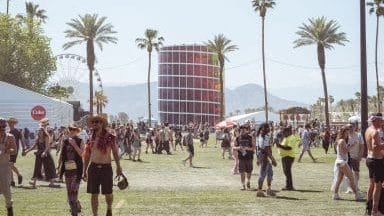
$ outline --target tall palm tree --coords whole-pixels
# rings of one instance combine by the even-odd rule
[[[317,52],[318,62],[321,72],[323,87],[325,103],[325,114],[326,126],[330,129],[329,121],[328,98],[328,94],[326,78],[325,69],[325,64],[326,60],[325,55],[325,48],[330,50],[334,48],[334,44],[343,45],[348,41],[344,32],[338,32],[340,27],[335,20],[328,21],[324,16],[319,18],[315,18],[309,19],[309,24],[303,24],[296,33],[300,37],[294,41],[295,48],[314,44],[317,46]]]
[[[226,56],[227,53],[237,50],[239,48],[235,45],[231,44],[231,40],[226,38],[223,34],[219,34],[215,36],[213,40],[208,40],[208,41],[204,43],[208,48],[209,50],[217,55],[219,63],[219,71],[220,93],[220,121],[224,120],[225,113],[225,109],[224,82],[224,73],[225,61],[228,61],[228,58]]]
[[[100,91],[95,91],[95,96],[94,105],[96,105],[97,114],[102,114],[103,112],[103,108],[105,108],[107,103],[108,103],[108,99],[107,97],[102,90]]]
[[[148,66],[147,79],[148,109],[148,124],[150,128],[151,126],[151,115],[152,117],[151,108],[150,84],[151,64],[151,58],[153,49],[154,49],[158,52],[163,44],[164,40],[164,38],[160,36],[159,38],[158,33],[158,31],[153,29],[146,29],[143,38],[137,38],[135,41],[139,49],[146,49],[148,53]]]
[[[356,101],[357,107],[357,112],[360,113],[360,108],[361,94],[360,92],[355,92]]]
[[[330,118],[331,119],[333,119],[332,114],[333,114],[332,109],[332,105],[335,101],[333,96],[331,95],[329,95],[330,110],[330,115],[331,113]]]
[[[39,5],[32,2],[28,2],[28,0],[25,4],[26,15],[23,15],[19,14],[15,17],[21,22],[26,24],[29,32],[31,33],[36,22],[34,21],[37,21],[37,24],[40,25],[41,23],[45,23],[48,18],[46,15],[46,11],[43,9],[39,9]]]
[[[265,65],[265,51],[264,47],[265,45],[264,38],[265,40],[264,33],[264,26],[266,13],[268,8],[272,9],[276,3],[272,0],[252,0],[252,4],[255,11],[255,12],[259,12],[259,14],[261,18],[262,26],[261,24],[262,30],[262,58],[263,76],[264,90],[265,110],[265,117],[267,123],[268,121],[268,107],[267,88],[266,78]]]
[[[6,13],[8,16],[9,12],[9,1],[11,0],[7,0],[6,9]]]
[[[74,38],[74,40],[66,43],[63,46],[64,49],[69,49],[69,48],[79,44],[86,43],[86,50],[87,64],[89,71],[89,81],[90,99],[89,97],[90,105],[90,115],[93,115],[93,75],[94,67],[96,59],[94,48],[94,42],[98,45],[101,51],[103,48],[103,44],[113,43],[117,43],[117,38],[112,36],[113,34],[118,33],[113,30],[113,25],[109,23],[105,23],[107,17],[101,17],[99,18],[97,14],[86,14],[83,16],[79,15],[79,18],[73,18],[67,25],[71,27],[64,32],[67,38]]]
[[[376,31],[375,50],[375,64],[376,82],[377,94],[378,112],[381,112],[381,106],[382,108],[381,101],[379,86],[379,82],[378,65],[378,52],[379,24],[379,18],[384,15],[384,5],[383,7],[384,0],[373,0],[372,2],[368,2],[367,5],[370,6],[369,13],[371,14],[375,13],[376,15]]]

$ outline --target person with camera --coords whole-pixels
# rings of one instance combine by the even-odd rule
[[[111,162],[112,162],[111,154],[113,155],[116,165],[116,173],[119,177],[122,173],[122,169],[120,165],[120,158],[118,153],[118,149],[115,136],[108,132],[107,128],[108,124],[107,120],[101,116],[92,116],[89,120],[90,126],[92,130],[92,133],[86,145],[83,156],[84,164],[83,179],[87,181],[87,193],[91,194],[91,203],[93,215],[98,215],[98,206],[99,204],[98,199],[101,186],[101,192],[105,197],[107,208],[107,216],[112,216],[113,191],[112,189],[113,185],[113,174]]]
[[[240,134],[235,140],[234,146],[233,149],[238,151],[239,167],[239,171],[241,179],[241,183],[242,185],[241,190],[251,189],[250,182],[251,176],[253,169],[253,156],[256,149],[255,146],[255,142],[252,136],[250,136],[250,126],[247,124],[245,124],[240,126]],[[247,179],[247,183],[245,185],[245,183],[246,178]]]
[[[10,183],[12,173],[9,161],[11,156],[16,154],[16,148],[17,148],[15,139],[12,134],[6,132],[7,122],[4,118],[0,118],[0,174],[0,190],[3,195],[4,196],[7,210],[7,216],[13,216],[13,203],[11,191],[10,187],[11,181]]]
[[[272,191],[271,186],[273,178],[273,174],[272,165],[275,166],[278,164],[272,154],[272,149],[270,143],[270,137],[269,135],[270,131],[270,127],[268,123],[262,123],[259,128],[256,135],[257,151],[257,164],[259,167],[259,171],[258,188],[256,196],[260,197],[264,197],[266,196],[262,190],[265,178],[267,178],[267,187],[268,187],[266,192],[268,196],[275,196],[275,193]]]
[[[83,140],[79,138],[78,134],[81,132],[81,128],[80,128],[75,125],[68,126],[69,136],[65,136],[63,140],[60,151],[60,168],[59,172],[61,180],[64,174],[67,192],[68,202],[70,207],[71,215],[73,216],[77,216],[80,211],[81,213],[81,207],[80,203],[78,199],[78,192],[81,180],[83,173],[83,165],[82,156],[84,144]]]

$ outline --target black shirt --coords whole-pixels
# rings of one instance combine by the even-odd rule
[[[239,146],[252,148],[252,138],[250,135],[246,134],[247,135],[242,135],[236,138],[236,146]],[[245,150],[245,153],[243,150],[239,149],[238,151],[238,155],[239,159],[253,159],[253,156],[254,152],[250,150]]]

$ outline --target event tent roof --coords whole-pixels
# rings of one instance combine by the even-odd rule
[[[255,121],[256,123],[260,123],[265,122],[265,112],[263,111],[257,111],[259,112],[255,112],[231,117],[227,118],[227,120],[230,120],[241,124],[247,121]],[[271,112],[268,112],[268,119],[269,121],[278,122],[280,121],[279,115],[275,113]]]
[[[38,121],[34,120],[31,115],[31,110],[37,106],[41,106],[45,108],[46,112],[46,116],[50,121],[50,125],[53,127],[66,126],[73,122],[73,106],[69,103],[45,96],[35,92],[25,89],[19,87],[5,82],[0,81],[0,90],[1,94],[0,99],[0,116],[4,118],[14,117],[18,119],[19,122],[18,127],[21,128],[27,127],[30,129],[37,129],[38,125]]]

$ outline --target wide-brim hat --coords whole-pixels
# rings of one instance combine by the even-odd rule
[[[18,120],[16,118],[12,117],[11,117],[6,121],[9,123],[16,123],[14,124],[18,123]]]
[[[95,115],[97,116],[92,116],[88,118],[88,125],[92,125],[91,123],[94,121],[98,121],[102,122],[103,126],[106,127],[108,126],[108,122],[106,118],[100,115]]]
[[[72,124],[68,126],[68,130],[74,130],[78,132],[76,133],[80,133],[82,129],[77,125],[76,124]]]
[[[45,127],[49,125],[49,119],[48,118],[44,118],[40,120],[39,123],[40,127]]]

